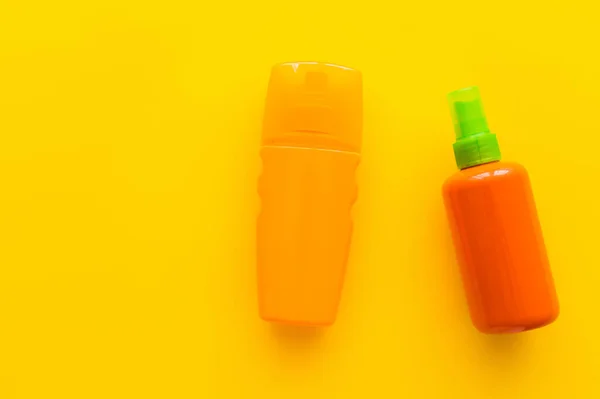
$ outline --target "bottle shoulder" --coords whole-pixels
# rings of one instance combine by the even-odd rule
[[[290,147],[338,151],[343,151],[360,153],[360,146],[352,145],[341,140],[338,137],[327,134],[314,132],[289,132],[275,138],[267,138],[262,140],[262,147]]]
[[[455,190],[475,185],[488,184],[493,184],[493,182],[508,179],[528,179],[528,173],[524,166],[515,162],[494,162],[458,171],[451,176],[444,182],[443,189],[445,193]]]
[[[262,145],[260,149],[260,156],[264,159],[271,157],[279,157],[281,154],[290,156],[294,153],[294,156],[307,157],[309,158],[314,157],[319,157],[328,154],[335,157],[337,155],[345,157],[353,157],[359,159],[361,158],[361,153],[347,149],[340,149],[326,148],[312,145],[288,144],[275,144],[273,145]]]

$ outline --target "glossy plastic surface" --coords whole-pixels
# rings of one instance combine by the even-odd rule
[[[560,311],[528,175],[521,165],[513,163],[494,162],[459,171],[445,182],[443,190],[445,202],[472,320],[480,331],[488,333],[501,333],[518,332],[547,325],[557,318]]]
[[[265,110],[261,155],[263,162],[263,170],[259,183],[259,192],[262,202],[257,228],[258,294],[261,316],[264,320],[304,325],[329,325],[335,321],[349,253],[352,230],[351,209],[357,194],[355,174],[360,158],[362,123],[362,78],[358,71],[337,65],[311,62],[277,64],[272,70]]]

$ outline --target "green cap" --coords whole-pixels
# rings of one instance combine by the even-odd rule
[[[501,156],[497,140],[496,135],[490,132],[483,109],[480,97],[479,89],[476,87],[469,87],[452,92],[447,96],[450,104],[456,137],[456,141],[453,146],[457,166],[462,169],[482,164],[500,160]]]

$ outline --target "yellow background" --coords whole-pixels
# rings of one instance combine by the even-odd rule
[[[598,251],[599,202],[600,76],[598,13],[583,2],[467,1],[444,4],[432,2],[252,1],[0,1],[0,399],[17,398],[596,398],[600,396],[600,347],[599,332],[600,274]],[[292,60],[322,60],[356,67],[364,73],[365,127],[354,240],[338,323],[326,330],[278,327],[259,321],[255,296],[255,221],[259,205],[256,189],[262,106],[271,64]],[[504,159],[522,162],[530,171],[562,308],[559,320],[548,328],[520,335],[493,337],[477,333],[469,321],[440,195],[442,181],[456,171],[452,151],[453,133],[445,97],[448,91],[472,84],[480,85],[492,129],[498,134]]]

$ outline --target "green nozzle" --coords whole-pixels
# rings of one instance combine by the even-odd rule
[[[490,132],[483,109],[478,88],[476,87],[469,87],[452,92],[447,96],[450,104],[456,137],[456,141],[453,145],[457,166],[462,169],[482,164],[500,160],[500,152],[497,140],[496,135]]]

